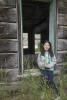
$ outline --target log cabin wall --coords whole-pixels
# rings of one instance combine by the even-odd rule
[[[17,76],[16,73],[17,75],[18,61],[18,46],[17,31],[17,13],[16,4],[16,0],[0,0],[0,68],[4,68],[9,69],[8,74],[7,72],[8,77],[8,81],[10,81],[11,76],[14,76],[14,75]],[[12,80],[15,78],[12,77],[11,81]]]
[[[14,79],[14,75],[17,76],[18,62],[18,46],[17,31],[17,15],[16,11],[17,13],[16,4],[16,0],[0,0],[0,68],[4,68],[9,69],[8,76],[8,81],[12,81],[10,80],[11,76],[13,76],[12,79],[13,81]],[[61,68],[62,63],[64,60],[64,56],[66,56],[67,54],[67,0],[57,0],[57,27],[56,42],[56,49],[57,59],[57,63],[59,67],[57,68]]]
[[[63,66],[62,65],[64,64],[61,64],[67,61],[66,57],[67,59],[67,0],[57,0],[57,28],[56,41],[57,45],[56,48],[57,52],[56,50],[57,54],[57,62],[58,66],[57,66],[60,70]]]

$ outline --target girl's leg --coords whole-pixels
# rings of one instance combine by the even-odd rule
[[[58,96],[58,89],[57,89],[55,84],[53,80],[53,75],[54,77],[53,72],[54,71],[50,71],[42,70],[43,69],[40,70],[43,76],[45,77],[47,84],[48,86],[50,84],[55,90]]]
[[[42,74],[46,80],[48,79],[48,75],[46,70],[40,69],[40,70]]]
[[[47,82],[48,77],[47,72],[46,70],[40,69],[41,72],[43,76],[42,85],[44,85],[44,82]],[[44,81],[44,80],[45,80],[46,81]],[[46,84],[46,85],[47,85],[48,84]]]
[[[57,89],[55,84],[53,80],[53,75],[54,77],[53,72],[54,71],[49,71],[48,74],[48,79],[49,83],[55,90],[58,95],[58,89]]]

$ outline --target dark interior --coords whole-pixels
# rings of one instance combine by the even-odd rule
[[[34,34],[36,33],[37,34],[41,34],[41,43],[45,42],[43,41],[45,40],[49,40],[49,3],[42,2],[36,1],[37,2],[30,0],[22,0],[22,8],[23,22],[23,33],[28,33],[28,48],[26,49],[24,49],[24,54],[34,54],[35,52],[35,47]]]

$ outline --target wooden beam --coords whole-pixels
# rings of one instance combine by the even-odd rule
[[[54,0],[50,3],[50,7],[49,20],[49,40],[52,44],[52,48],[55,53],[56,53],[56,49],[55,51],[56,48],[56,44],[55,46],[56,42],[56,0]]]
[[[17,21],[18,25],[18,46],[19,50],[18,48],[19,56],[19,74],[22,74],[23,72],[23,46],[22,48],[23,44],[23,38],[22,33],[23,35],[22,29],[23,31],[22,24],[22,8],[21,4],[22,4],[21,0],[17,0],[17,11],[18,23]]]

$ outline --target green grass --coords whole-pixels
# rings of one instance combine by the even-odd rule
[[[39,47],[35,49],[35,52],[39,52],[40,50],[40,46],[41,44],[39,42],[38,46]]]
[[[55,99],[57,96],[54,90],[55,89],[53,89],[50,87],[46,85],[46,81],[43,76],[33,77],[35,76],[33,76],[29,73],[28,77],[24,78],[25,77],[21,78],[20,78],[16,81],[19,82],[18,85],[17,84],[16,85],[13,85],[13,90],[11,89],[10,91],[10,87],[7,91],[6,86],[8,86],[8,85],[7,81],[6,84],[2,85],[0,83],[0,100],[55,100]],[[55,82],[57,87],[59,90],[60,96],[60,100],[67,100],[67,72],[66,74],[65,70],[62,70],[59,76],[55,76],[54,79]],[[5,82],[6,80],[6,70],[4,76],[5,78],[3,78],[4,69],[3,71],[1,68],[0,75],[1,76],[0,79],[3,83],[3,81]],[[30,69],[30,65],[28,61],[27,64],[28,69]],[[17,85],[17,87],[18,88],[14,90],[14,89],[16,86]],[[11,85],[10,86],[11,88]]]
[[[54,100],[56,97],[57,96],[54,90],[55,89],[50,88],[52,87],[46,86],[46,81],[42,76],[34,77],[30,75],[29,76],[25,78],[20,78],[22,79],[18,81],[20,81],[20,85],[19,83],[18,86],[17,90],[13,91],[8,91],[5,89],[5,85],[0,85],[0,100]],[[60,92],[60,95],[61,99],[59,100],[67,100],[67,75],[65,74],[66,75],[57,76],[54,78],[56,85]]]

